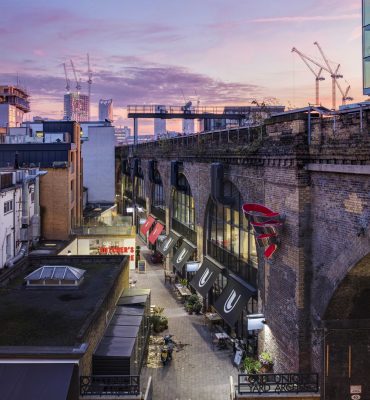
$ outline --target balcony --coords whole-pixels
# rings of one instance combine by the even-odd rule
[[[255,287],[257,287],[257,276],[258,270],[254,267],[238,257],[219,246],[210,240],[207,240],[207,253],[213,258],[219,262],[233,272],[251,284]]]
[[[151,208],[151,214],[152,214],[157,218],[163,222],[165,222],[165,210],[161,208],[153,206]]]
[[[173,229],[195,245],[197,245],[197,232],[182,223],[176,219],[172,217],[172,229]]]

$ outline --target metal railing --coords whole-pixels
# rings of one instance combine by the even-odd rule
[[[176,219],[172,217],[172,228],[177,232],[183,236],[195,245],[197,245],[197,232],[189,227],[185,225]]]
[[[165,214],[165,210],[159,207],[153,206],[151,208],[151,212],[152,214],[163,222],[166,222]]]
[[[286,373],[276,374],[271,373],[267,374],[238,374],[238,384],[236,388],[239,394],[252,393],[317,393],[319,390],[319,378],[317,373]]]
[[[80,376],[80,396],[87,396],[96,395],[100,396],[105,395],[123,396],[132,395],[138,395],[140,392],[140,376],[138,375],[125,376],[121,375],[114,376],[112,375],[94,375],[90,376]]]
[[[76,227],[72,228],[72,234],[79,235],[131,235],[132,233],[132,225],[127,225],[125,226],[84,226]]]

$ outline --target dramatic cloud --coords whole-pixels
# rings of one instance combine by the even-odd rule
[[[247,103],[252,99],[261,95],[263,88],[257,85],[234,82],[227,82],[213,79],[205,75],[194,73],[182,67],[157,65],[153,66],[130,66],[122,67],[119,72],[113,73],[109,70],[96,71],[93,76],[92,95],[95,104],[101,98],[113,98],[116,107],[125,107],[129,104],[182,104],[183,100],[183,92],[186,98],[199,98],[201,104],[233,104]],[[39,111],[38,102],[47,102],[55,106],[51,113],[55,114],[62,106],[65,83],[64,78],[39,75],[22,74],[22,84],[26,86],[32,97],[32,109]],[[0,74],[0,82],[10,82],[14,81],[14,75],[8,74]],[[86,92],[86,85],[82,90]],[[133,58],[129,61],[138,61]]]

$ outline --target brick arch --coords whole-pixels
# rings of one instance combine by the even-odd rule
[[[312,293],[321,293],[320,300],[317,296],[313,298],[313,319],[323,320],[329,316],[329,312],[333,315],[337,297],[340,296],[341,288],[348,287],[349,281],[356,272],[361,270],[363,265],[367,265],[370,271],[370,256],[369,252],[370,244],[370,240],[359,237],[348,236],[342,250],[335,259],[329,265],[321,266],[321,269],[325,271],[317,274],[313,282]],[[370,274],[369,279],[370,282]]]
[[[170,162],[166,160],[158,160],[157,163],[157,169],[161,177],[163,186],[165,203],[167,209],[171,207],[171,200],[172,188],[170,182]]]
[[[336,287],[328,304],[322,319],[328,320],[341,319],[361,319],[365,318],[370,319],[370,252],[349,269],[347,273]]]

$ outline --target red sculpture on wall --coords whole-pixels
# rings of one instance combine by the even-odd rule
[[[258,246],[265,248],[264,254],[266,258],[270,258],[273,255],[277,248],[277,237],[278,235],[277,228],[283,224],[280,214],[271,210],[263,205],[251,203],[245,203],[242,208],[245,215],[253,228],[256,238]]]

